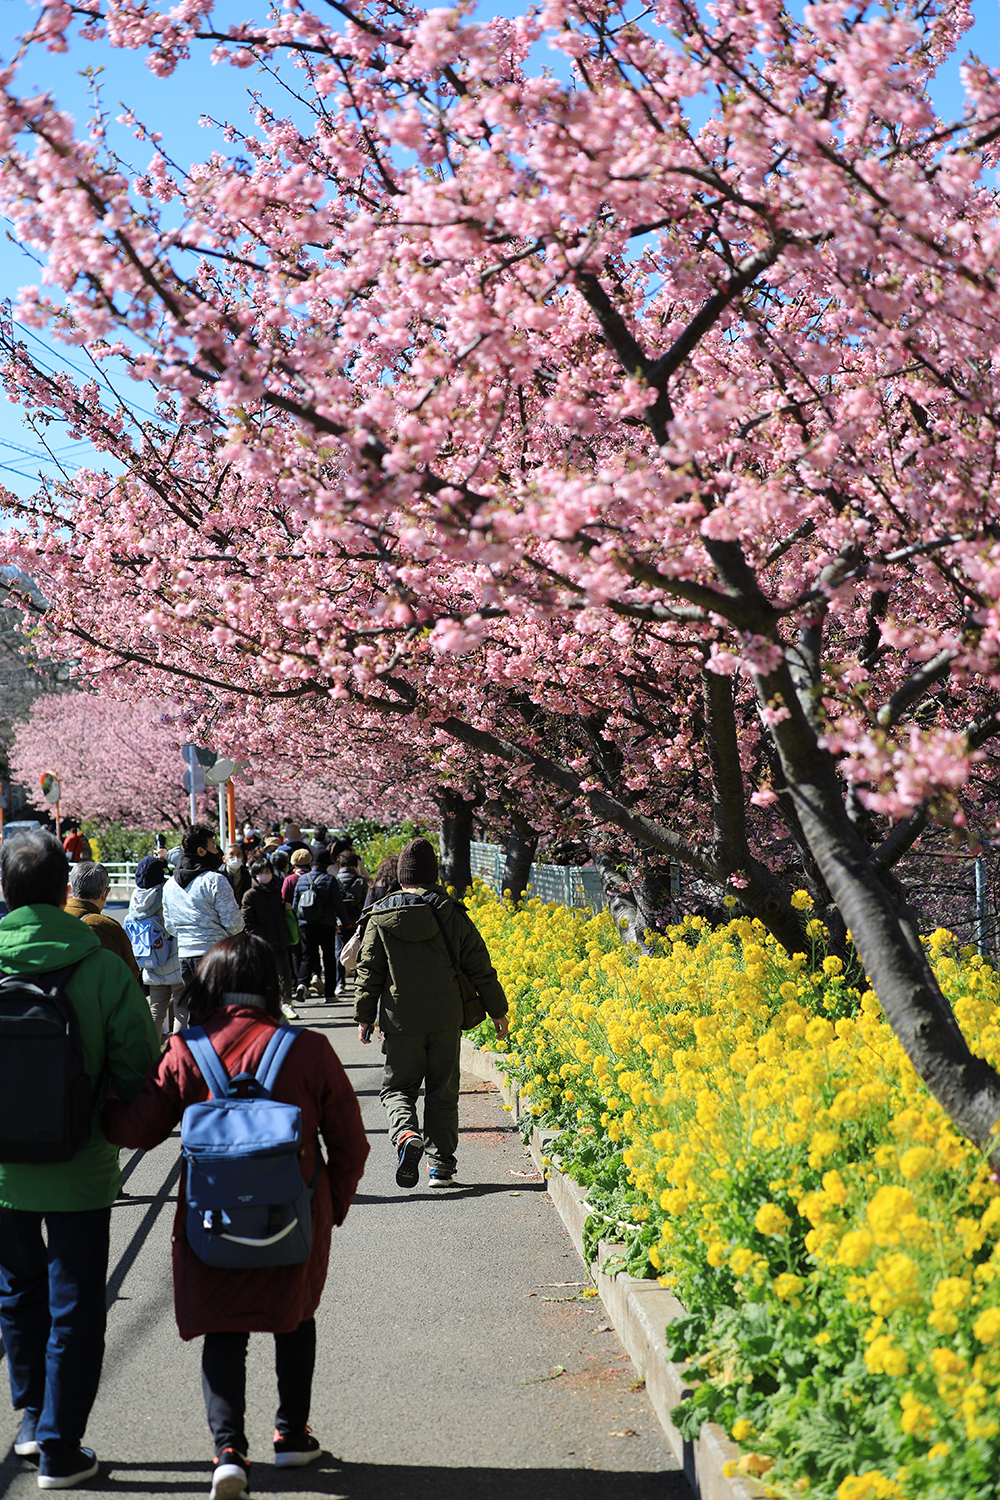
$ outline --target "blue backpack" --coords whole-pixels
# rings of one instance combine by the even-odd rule
[[[299,1264],[309,1259],[311,1248],[311,1202],[316,1179],[307,1186],[300,1170],[302,1124],[299,1106],[280,1103],[269,1097],[285,1057],[302,1029],[281,1025],[270,1040],[255,1074],[243,1073],[230,1080],[202,1026],[181,1033],[213,1095],[207,1101],[191,1104],[184,1111],[181,1129],[182,1151],[187,1164],[187,1238],[196,1256],[208,1265],[240,1269]]]
[[[145,916],[136,918],[128,917],[123,925],[136,961],[141,968],[151,971],[161,966],[174,956],[173,938],[168,937],[160,922],[155,917]]]

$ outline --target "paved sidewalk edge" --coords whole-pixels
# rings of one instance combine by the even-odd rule
[[[623,1272],[606,1276],[599,1268],[618,1247],[602,1243],[599,1259],[588,1267],[612,1325],[644,1382],[652,1408],[698,1500],[761,1500],[768,1492],[751,1478],[740,1476],[726,1477],[724,1467],[739,1460],[740,1450],[717,1424],[705,1424],[696,1442],[683,1439],[671,1420],[671,1412],[686,1394],[683,1367],[668,1360],[664,1332],[667,1324],[685,1315],[679,1300],[655,1282],[635,1279]],[[532,1128],[531,1153],[537,1167],[546,1175],[548,1191],[584,1264],[583,1231],[588,1212],[584,1190],[553,1165],[541,1166],[547,1143],[553,1136]],[[463,1037],[461,1048],[462,1071],[496,1085],[516,1122],[524,1112],[518,1093],[497,1064],[498,1054],[481,1051]]]

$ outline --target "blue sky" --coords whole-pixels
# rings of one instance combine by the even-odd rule
[[[184,167],[205,157],[220,140],[214,132],[198,125],[204,112],[242,126],[248,119],[248,87],[254,87],[255,72],[210,65],[207,48],[165,80],[154,77],[145,66],[141,55],[100,44],[76,43],[63,55],[35,50],[19,78],[23,92],[51,90],[58,102],[78,120],[88,115],[91,83],[80,70],[97,70],[105,106],[113,117],[126,103],[148,127],[163,133],[165,148]],[[34,490],[39,463],[50,473],[55,472],[35,433],[23,425],[23,412],[0,396],[0,482],[23,496]],[[964,40],[961,56],[971,50],[993,65],[1000,59],[1000,10],[995,0],[974,4],[975,26]],[[0,298],[14,297],[19,287],[38,280],[35,263],[7,236],[0,238]],[[0,60],[12,57],[18,34],[29,26],[35,7],[26,0],[6,0],[0,9]],[[939,73],[934,92],[937,109],[947,119],[961,114],[962,97],[957,56]],[[41,359],[52,365],[84,371],[87,358],[78,351],[67,352],[29,331],[26,335]],[[91,452],[85,444],[73,442],[66,431],[52,428],[46,436],[55,454],[66,466],[87,462]],[[264,10],[258,0],[220,0],[214,20],[219,28]],[[129,131],[120,127],[114,139],[115,148],[138,169],[146,167],[152,154],[151,145],[133,140]],[[527,9],[526,0],[501,0],[489,13],[515,15]],[[562,55],[544,50],[538,59],[559,75],[567,66]],[[126,380],[125,387],[141,401],[140,393]]]

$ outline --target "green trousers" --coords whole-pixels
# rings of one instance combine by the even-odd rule
[[[404,1132],[413,1131],[423,1136],[425,1150],[430,1164],[454,1171],[458,1138],[458,1104],[460,1088],[460,1030],[385,1036],[385,1063],[380,1098],[388,1116],[390,1135],[395,1144]],[[423,1131],[418,1123],[417,1100],[422,1084],[425,1090]]]

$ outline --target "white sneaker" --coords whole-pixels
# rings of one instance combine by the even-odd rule
[[[209,1500],[238,1500],[249,1493],[249,1467],[245,1458],[234,1449],[226,1449],[216,1457]]]
[[[281,1008],[282,1014],[286,1020],[292,1021],[300,1018],[298,1013],[290,1003],[282,1003]]]
[[[93,1450],[81,1446],[76,1453],[67,1458],[41,1453],[37,1487],[44,1490],[72,1488],[97,1474],[99,1466]]]
[[[457,1180],[456,1173],[447,1169],[430,1167],[428,1177],[428,1187],[433,1188],[446,1188],[460,1185]]]

